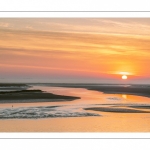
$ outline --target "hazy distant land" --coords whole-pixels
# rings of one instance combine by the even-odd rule
[[[123,84],[68,84],[52,83],[54,84],[50,83],[52,84],[46,84],[48,85],[62,87],[66,87],[81,88],[85,88],[89,90],[93,90],[103,92],[109,94],[128,94],[141,96],[150,97],[150,85],[142,84],[144,85],[140,84],[133,84],[129,85]]]

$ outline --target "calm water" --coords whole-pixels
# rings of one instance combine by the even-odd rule
[[[75,96],[81,97],[81,99],[73,100],[74,101],[56,102],[30,103],[1,104],[0,105],[0,115],[5,117],[9,115],[10,119],[0,119],[0,131],[3,132],[150,132],[150,113],[119,113],[88,110],[83,109],[86,108],[94,107],[113,108],[134,109],[138,110],[149,111],[146,107],[144,108],[135,108],[130,106],[150,106],[150,98],[140,96],[121,94],[105,94],[101,92],[93,91],[81,88],[71,88],[53,87],[39,86],[35,86],[31,89],[40,89],[44,91],[62,95]]]

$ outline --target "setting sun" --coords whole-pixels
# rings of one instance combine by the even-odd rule
[[[0,18],[0,36],[5,38],[0,38],[0,82],[7,82],[55,82],[66,83],[64,82],[74,83],[78,82],[85,83],[106,83],[110,82],[116,84],[122,83],[123,80],[134,83],[136,82],[148,84],[150,75],[149,69],[150,61],[149,62],[150,55],[149,51],[150,43],[150,37],[149,39],[150,32],[149,28],[150,24],[150,19],[146,18],[142,19],[143,18],[99,18],[95,19],[89,18],[26,18],[14,18],[10,19]]]
[[[123,74],[122,79],[126,80],[124,79],[127,79],[127,77],[128,76],[124,75]]]

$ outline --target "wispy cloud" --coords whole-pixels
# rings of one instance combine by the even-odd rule
[[[136,71],[138,70],[136,66],[138,66],[142,72],[146,74],[149,65],[150,65],[149,61],[150,53],[149,54],[150,40],[149,36],[150,32],[148,22],[143,23],[138,20],[131,20],[113,19],[79,19],[73,20],[65,19],[67,20],[55,19],[45,19],[46,20],[39,19],[31,20],[26,19],[22,21],[18,19],[16,22],[12,20],[2,20],[0,26],[5,27],[0,29],[0,51],[0,60],[1,68],[13,68],[17,72],[22,66],[27,72],[29,68],[32,73],[32,68],[37,69],[37,73],[39,73],[43,70],[47,70],[47,73],[55,73],[59,74],[66,73],[70,74],[81,73],[95,75],[107,74],[116,70],[125,71]],[[13,27],[10,30],[9,26]]]

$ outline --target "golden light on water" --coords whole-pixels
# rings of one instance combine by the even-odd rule
[[[127,99],[127,95],[126,94],[122,94],[122,98]]]

